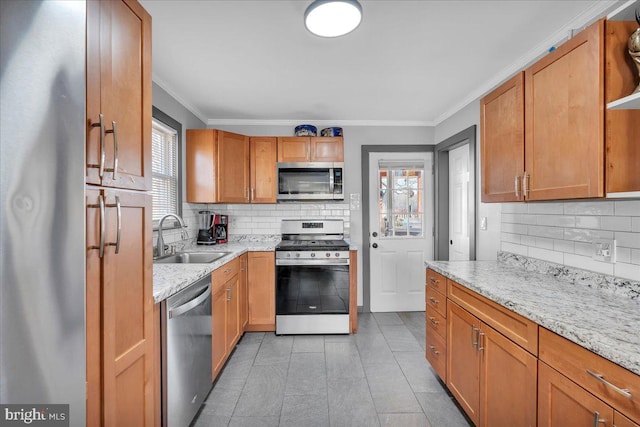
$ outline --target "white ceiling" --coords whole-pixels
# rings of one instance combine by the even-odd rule
[[[141,0],[153,20],[153,80],[208,124],[224,123],[273,124],[332,121],[337,124],[435,125],[484,93],[568,35],[568,29],[581,26],[612,7],[613,1],[546,0],[458,1],[362,0],[363,20],[359,28],[349,35],[333,39],[320,38],[309,33],[303,25],[303,13],[312,0],[259,0],[203,1]]]

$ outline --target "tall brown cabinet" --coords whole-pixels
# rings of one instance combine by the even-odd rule
[[[151,17],[136,0],[87,1],[87,90],[86,193],[86,288],[87,426],[152,426],[158,423],[156,397],[154,340],[152,280],[152,242],[151,163]]]

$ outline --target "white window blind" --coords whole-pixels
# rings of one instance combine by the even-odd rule
[[[178,143],[177,132],[173,129],[153,119],[152,126],[152,183],[153,205],[153,221],[155,226],[164,215],[170,213],[179,214],[178,185]]]

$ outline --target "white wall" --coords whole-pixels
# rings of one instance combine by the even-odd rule
[[[439,143],[465,129],[473,125],[477,125],[476,142],[476,192],[477,196],[476,203],[476,260],[495,260],[500,246],[501,218],[501,204],[497,203],[488,204],[480,202],[481,194],[481,168],[480,149],[481,145],[479,120],[480,122],[480,105],[479,100],[476,100],[449,118],[437,125],[435,129],[435,141]],[[480,222],[483,217],[487,217],[487,230],[480,230]]]

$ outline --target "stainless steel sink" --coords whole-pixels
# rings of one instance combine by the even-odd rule
[[[178,252],[178,253],[160,258],[154,260],[154,263],[173,263],[198,264],[196,263],[205,264],[213,262],[231,253],[229,252]]]

